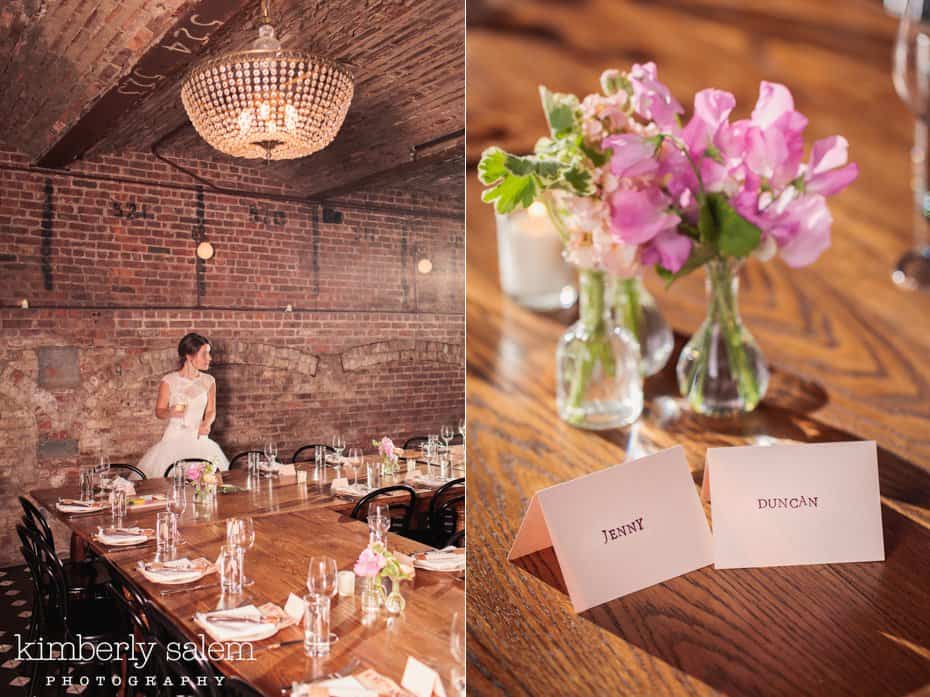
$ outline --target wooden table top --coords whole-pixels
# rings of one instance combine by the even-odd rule
[[[283,607],[290,592],[304,596],[307,562],[314,554],[334,557],[340,570],[350,569],[368,541],[368,526],[339,513],[352,508],[353,502],[334,498],[328,493],[333,471],[327,468],[320,481],[301,486],[291,477],[262,479],[248,491],[219,495],[214,508],[189,503],[179,525],[185,542],[178,550],[179,557],[216,559],[225,537],[225,519],[244,514],[253,515],[257,540],[246,556],[246,574],[256,580],[244,596],[258,605],[270,601]],[[454,612],[464,610],[464,585],[457,574],[417,570],[415,578],[401,587],[408,605],[401,617],[389,619],[383,614],[372,626],[362,626],[358,597],[334,599],[332,625],[340,640],[334,643],[329,658],[312,660],[304,655],[302,644],[261,652],[261,646],[302,637],[298,628],[286,628],[270,639],[253,643],[256,661],[217,661],[215,666],[226,675],[239,675],[269,697],[280,697],[280,687],[295,680],[308,680],[337,670],[354,657],[360,660],[359,671],[369,666],[399,683],[409,654],[436,668],[445,681],[453,664],[449,649],[449,632]],[[110,548],[91,539],[98,526],[110,524],[110,513],[69,515],[58,512],[54,505],[60,496],[73,497],[78,493],[75,487],[30,491],[32,498],[60,520],[152,599],[188,637],[199,642],[200,629],[193,621],[194,612],[216,609],[220,593],[218,575],[187,585],[194,587],[210,582],[211,588],[162,596],[159,591],[173,586],[154,584],[143,578],[136,568],[137,561],[153,559],[155,543],[123,548]],[[128,514],[124,524],[154,528],[156,509]],[[389,548],[409,554],[428,547],[391,533]],[[136,482],[137,494],[163,492],[167,482],[161,478]],[[224,481],[242,486],[248,484],[245,471],[225,473]]]
[[[501,295],[498,283],[494,220],[474,176],[468,180],[468,381],[469,518],[468,667],[469,695],[649,694],[904,695],[930,685],[930,442],[930,295],[900,291],[890,282],[890,269],[912,240],[908,157],[914,123],[890,84],[890,62],[895,25],[876,2],[704,1],[639,3],[592,0],[580,5],[538,1],[470,4],[468,55],[469,162],[491,143],[526,153],[545,128],[535,86],[583,94],[595,91],[601,70],[655,59],[662,78],[691,112],[690,95],[706,86],[734,92],[739,118],[751,111],[762,78],[790,85],[799,110],[810,117],[809,140],[840,132],[850,141],[850,158],[860,164],[860,180],[831,202],[834,244],[813,267],[790,270],[780,262],[746,264],[741,281],[741,313],[774,369],[768,397],[756,413],[740,419],[715,420],[693,416],[678,401],[671,370],[646,382],[647,409],[635,428],[597,433],[576,430],[555,416],[554,350],[569,318],[531,313]],[[887,562],[717,571],[709,567],[577,615],[573,614],[551,550],[512,564],[505,559],[529,499],[536,490],[680,442],[699,483],[706,447],[732,444],[845,440],[853,437],[878,441]],[[701,272],[666,289],[650,274],[646,279],[668,321],[681,333],[694,332],[706,313]]]

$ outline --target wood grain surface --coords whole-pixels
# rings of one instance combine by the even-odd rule
[[[178,556],[215,560],[225,539],[225,521],[233,516],[252,515],[257,539],[246,555],[246,574],[256,580],[236,602],[273,603],[283,606],[291,592],[304,596],[308,559],[315,554],[335,557],[339,570],[351,569],[361,550],[368,544],[368,525],[346,516],[355,503],[330,496],[329,487],[334,470],[326,468],[320,481],[298,486],[294,477],[262,479],[247,491],[218,495],[215,508],[189,503],[179,523],[184,543],[178,547]],[[306,658],[301,644],[265,650],[268,645],[302,637],[297,628],[285,628],[268,640],[253,642],[254,660],[225,660],[214,663],[224,675],[239,675],[269,697],[280,697],[280,687],[295,680],[309,680],[331,673],[357,657],[360,671],[370,667],[400,683],[407,657],[412,655],[436,669],[446,681],[453,665],[449,647],[449,635],[453,614],[464,610],[464,584],[459,574],[417,570],[414,580],[401,585],[408,606],[401,615],[389,619],[384,613],[371,625],[362,625],[359,596],[334,599],[332,626],[341,639],[333,644],[329,658]],[[196,612],[216,609],[220,597],[218,574],[187,585],[193,588],[209,583],[211,587],[162,597],[159,590],[184,587],[153,584],[142,577],[136,567],[137,562],[154,558],[154,541],[133,547],[111,548],[91,539],[99,526],[110,525],[110,513],[67,515],[56,510],[54,503],[61,497],[74,497],[78,492],[75,486],[31,491],[30,496],[70,529],[80,542],[91,547],[121,574],[131,579],[190,639],[199,643],[201,630],[192,620]],[[388,547],[409,554],[429,547],[391,533]],[[128,514],[123,524],[154,528],[156,509]],[[137,494],[164,492],[167,480],[152,479],[136,483]],[[250,485],[245,471],[235,471],[224,474],[224,481],[242,486]],[[423,490],[417,506],[425,511],[433,491]]]
[[[690,96],[710,85],[736,94],[738,118],[750,113],[763,78],[790,85],[798,108],[810,118],[809,139],[845,134],[861,178],[833,202],[833,247],[805,270],[751,261],[742,273],[741,312],[773,368],[772,384],[761,408],[742,419],[710,419],[689,413],[677,396],[671,367],[646,383],[647,405],[643,418],[631,429],[594,433],[571,428],[554,414],[554,349],[570,317],[534,314],[500,295],[493,218],[472,175],[468,182],[468,413],[470,562],[468,595],[469,695],[549,695],[617,694],[902,695],[930,689],[930,404],[930,295],[899,291],[889,280],[893,264],[911,242],[908,151],[914,122],[892,89],[889,67],[896,23],[875,2],[727,1],[588,2],[470,2],[468,46],[468,149],[472,165],[486,146],[496,143],[518,152],[528,152],[545,128],[535,86],[584,94],[595,90],[601,70],[656,59],[661,77],[691,112]],[[536,490],[680,442],[698,483],[707,446],[843,440],[857,438],[878,441],[887,562],[727,571],[700,570],[575,616],[551,550],[509,564],[506,555],[529,499]],[[646,280],[665,315],[681,336],[695,330],[706,312],[701,272],[665,290],[651,274]]]

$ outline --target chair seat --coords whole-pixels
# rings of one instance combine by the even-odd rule
[[[116,605],[112,598],[87,598],[70,600],[71,612],[71,618],[69,622],[69,629],[72,636],[80,634],[84,640],[92,643],[126,636],[121,618]],[[47,639],[55,640],[64,638],[64,632],[60,622],[56,621],[49,621],[43,631]]]

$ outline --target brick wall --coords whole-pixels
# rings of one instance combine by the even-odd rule
[[[146,154],[130,153],[79,163],[70,174],[33,171],[21,154],[0,150],[0,565],[18,560],[12,525],[19,514],[15,496],[32,488],[74,481],[79,464],[94,462],[102,449],[115,461],[135,462],[160,436],[165,425],[152,415],[159,377],[176,367],[176,342],[188,331],[201,332],[213,342],[218,414],[212,435],[229,457],[274,436],[285,454],[304,443],[325,440],[338,428],[350,444],[362,445],[385,433],[402,440],[454,421],[464,413],[464,225],[461,201],[428,199],[402,193],[360,193],[326,205],[342,215],[342,223],[324,222],[321,206],[215,193]],[[224,185],[281,194],[289,188],[254,167],[241,168],[221,162],[187,162],[183,164]],[[199,238],[212,242],[217,256],[199,266],[193,253]],[[417,260],[431,259],[432,273],[417,273]]]

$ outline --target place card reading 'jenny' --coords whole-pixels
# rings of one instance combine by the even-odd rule
[[[716,568],[733,568],[872,561],[885,560],[876,450],[875,442],[841,442],[833,443],[715,448],[707,450],[705,480],[709,478]]]
[[[625,463],[538,491],[532,498],[508,557],[512,560],[553,546],[573,607],[578,612],[711,564],[713,559],[713,545],[707,521],[682,449],[678,446],[659,453]]]

